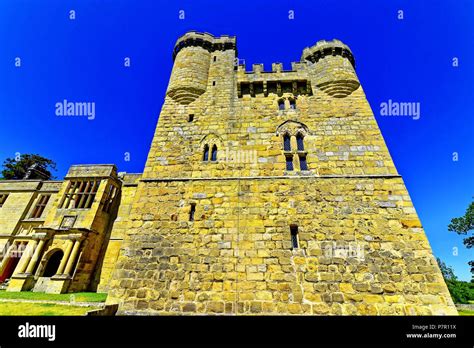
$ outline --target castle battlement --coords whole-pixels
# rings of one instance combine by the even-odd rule
[[[224,50],[231,49],[236,50],[236,37],[234,36],[223,35],[217,37],[209,33],[205,32],[189,31],[179,38],[176,43],[173,52],[173,61],[179,52],[179,51],[186,47],[201,47],[205,49],[210,52],[218,50]]]
[[[175,62],[168,89],[167,95],[177,103],[183,105],[188,105],[192,103],[217,83],[213,77],[216,73],[222,81],[233,79],[237,80],[237,94],[239,98],[247,94],[253,97],[260,94],[266,97],[273,94],[280,96],[285,93],[312,95],[314,90],[319,89],[329,95],[338,98],[343,98],[353,93],[360,85],[354,69],[355,60],[349,47],[339,40],[320,40],[314,45],[303,50],[300,62],[291,62],[291,70],[284,70],[283,64],[278,62],[272,63],[271,70],[266,71],[263,64],[253,64],[251,71],[247,71],[245,64],[238,64],[236,37],[224,35],[217,37],[209,33],[192,31],[185,34],[178,39],[174,49],[173,56]],[[225,69],[227,73],[218,72],[214,69]]]
[[[294,72],[305,71],[308,64],[305,62],[291,62],[291,70],[283,70],[283,64],[279,62],[274,62],[276,63],[272,63],[271,70],[265,70],[264,64],[260,63],[256,63],[252,64],[252,70],[248,71],[245,64],[239,64],[237,67],[237,71],[240,75],[243,73],[247,75],[256,74],[261,74],[284,73],[289,73]]]
[[[351,49],[341,41],[336,39],[334,39],[329,41],[323,40],[318,41],[315,46],[307,47],[305,48],[301,57],[301,61],[309,61],[312,63],[317,63],[321,59],[327,56],[334,56],[338,55],[348,59],[355,68],[355,61]]]

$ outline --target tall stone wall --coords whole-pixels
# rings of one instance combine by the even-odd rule
[[[401,178],[297,178],[249,180],[195,180],[174,182],[152,181],[141,184],[137,203],[132,212],[130,237],[118,263],[111,298],[119,301],[121,313],[182,314],[222,313],[231,314],[366,314],[375,315],[456,314],[450,297]],[[298,225],[300,248],[292,249],[290,225]],[[196,203],[195,221],[189,221],[190,202]],[[155,207],[147,206],[149,201],[155,202]]]

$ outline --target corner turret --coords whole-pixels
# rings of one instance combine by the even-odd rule
[[[177,41],[174,48],[173,53],[174,64],[168,88],[167,95],[180,104],[187,105],[191,103],[206,91],[208,80],[209,69],[211,60],[211,52],[219,50],[236,50],[236,37],[226,36],[215,37],[211,34],[192,31],[180,37]]]
[[[349,47],[340,41],[336,40],[328,41],[323,40],[317,42],[316,45],[304,49],[300,62],[305,62],[310,65],[309,71],[312,76],[313,83],[318,88],[322,90],[327,94],[333,97],[340,98],[346,97],[359,88],[360,83],[355,72],[355,60]]]

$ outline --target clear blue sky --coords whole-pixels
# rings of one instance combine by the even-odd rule
[[[1,0],[0,9],[0,161],[19,153],[38,153],[58,162],[57,178],[62,178],[70,165],[84,163],[115,163],[120,171],[139,172],[143,169],[172,66],[171,52],[177,37],[189,30],[207,31],[216,35],[227,34],[238,36],[239,57],[245,59],[248,67],[253,63],[264,63],[268,70],[273,62],[283,62],[288,69],[291,62],[299,60],[304,47],[314,44],[317,40],[338,38],[350,46],[355,56],[358,74],[398,170],[402,174],[436,255],[454,267],[457,275],[464,280],[470,280],[468,260],[474,258],[462,244],[462,237],[446,231],[450,218],[462,215],[474,196],[473,123],[474,99],[474,17],[474,1],[465,0],[395,1],[337,1],[333,0],[235,1],[84,0],[80,1],[50,0]],[[379,104],[389,100],[421,102],[421,118],[416,121],[409,118],[383,117],[379,115]],[[60,118],[55,115],[55,104],[65,100],[96,102],[96,118],[92,121],[82,118]],[[131,57],[131,68],[123,67],[124,57]],[[459,68],[452,67],[452,57],[459,57]],[[295,10],[295,20],[288,20],[288,10]],[[76,20],[69,20],[69,10],[76,11]],[[459,162],[452,161],[452,152],[459,152]],[[185,20],[178,19],[179,10],[185,10]],[[129,163],[124,160],[125,151],[132,155]],[[404,20],[397,19],[398,9],[403,11]],[[15,67],[15,57],[21,58],[21,67]],[[452,255],[455,247],[459,248],[458,256]]]

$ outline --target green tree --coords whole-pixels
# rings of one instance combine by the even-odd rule
[[[474,236],[471,234],[474,230],[474,200],[469,206],[465,212],[464,216],[453,218],[448,226],[448,230],[457,233],[461,235],[468,235],[463,241],[464,245],[468,248],[472,248],[474,245]],[[471,272],[474,278],[474,260],[472,260],[468,263],[471,267]]]
[[[56,162],[36,154],[22,154],[17,161],[15,158],[8,158],[4,161],[3,166],[2,175],[3,179],[11,180],[32,179],[36,179],[49,180],[53,178],[53,176],[50,170],[56,170]]]
[[[457,280],[457,278],[454,273],[454,271],[452,267],[446,265],[441,259],[437,258],[436,261],[437,259],[438,264],[444,279],[447,280]]]
[[[437,257],[437,261],[451,296],[454,302],[457,303],[467,304],[474,300],[474,283],[470,283],[465,281],[460,281],[456,276],[453,271],[452,267],[448,266],[442,261]]]

